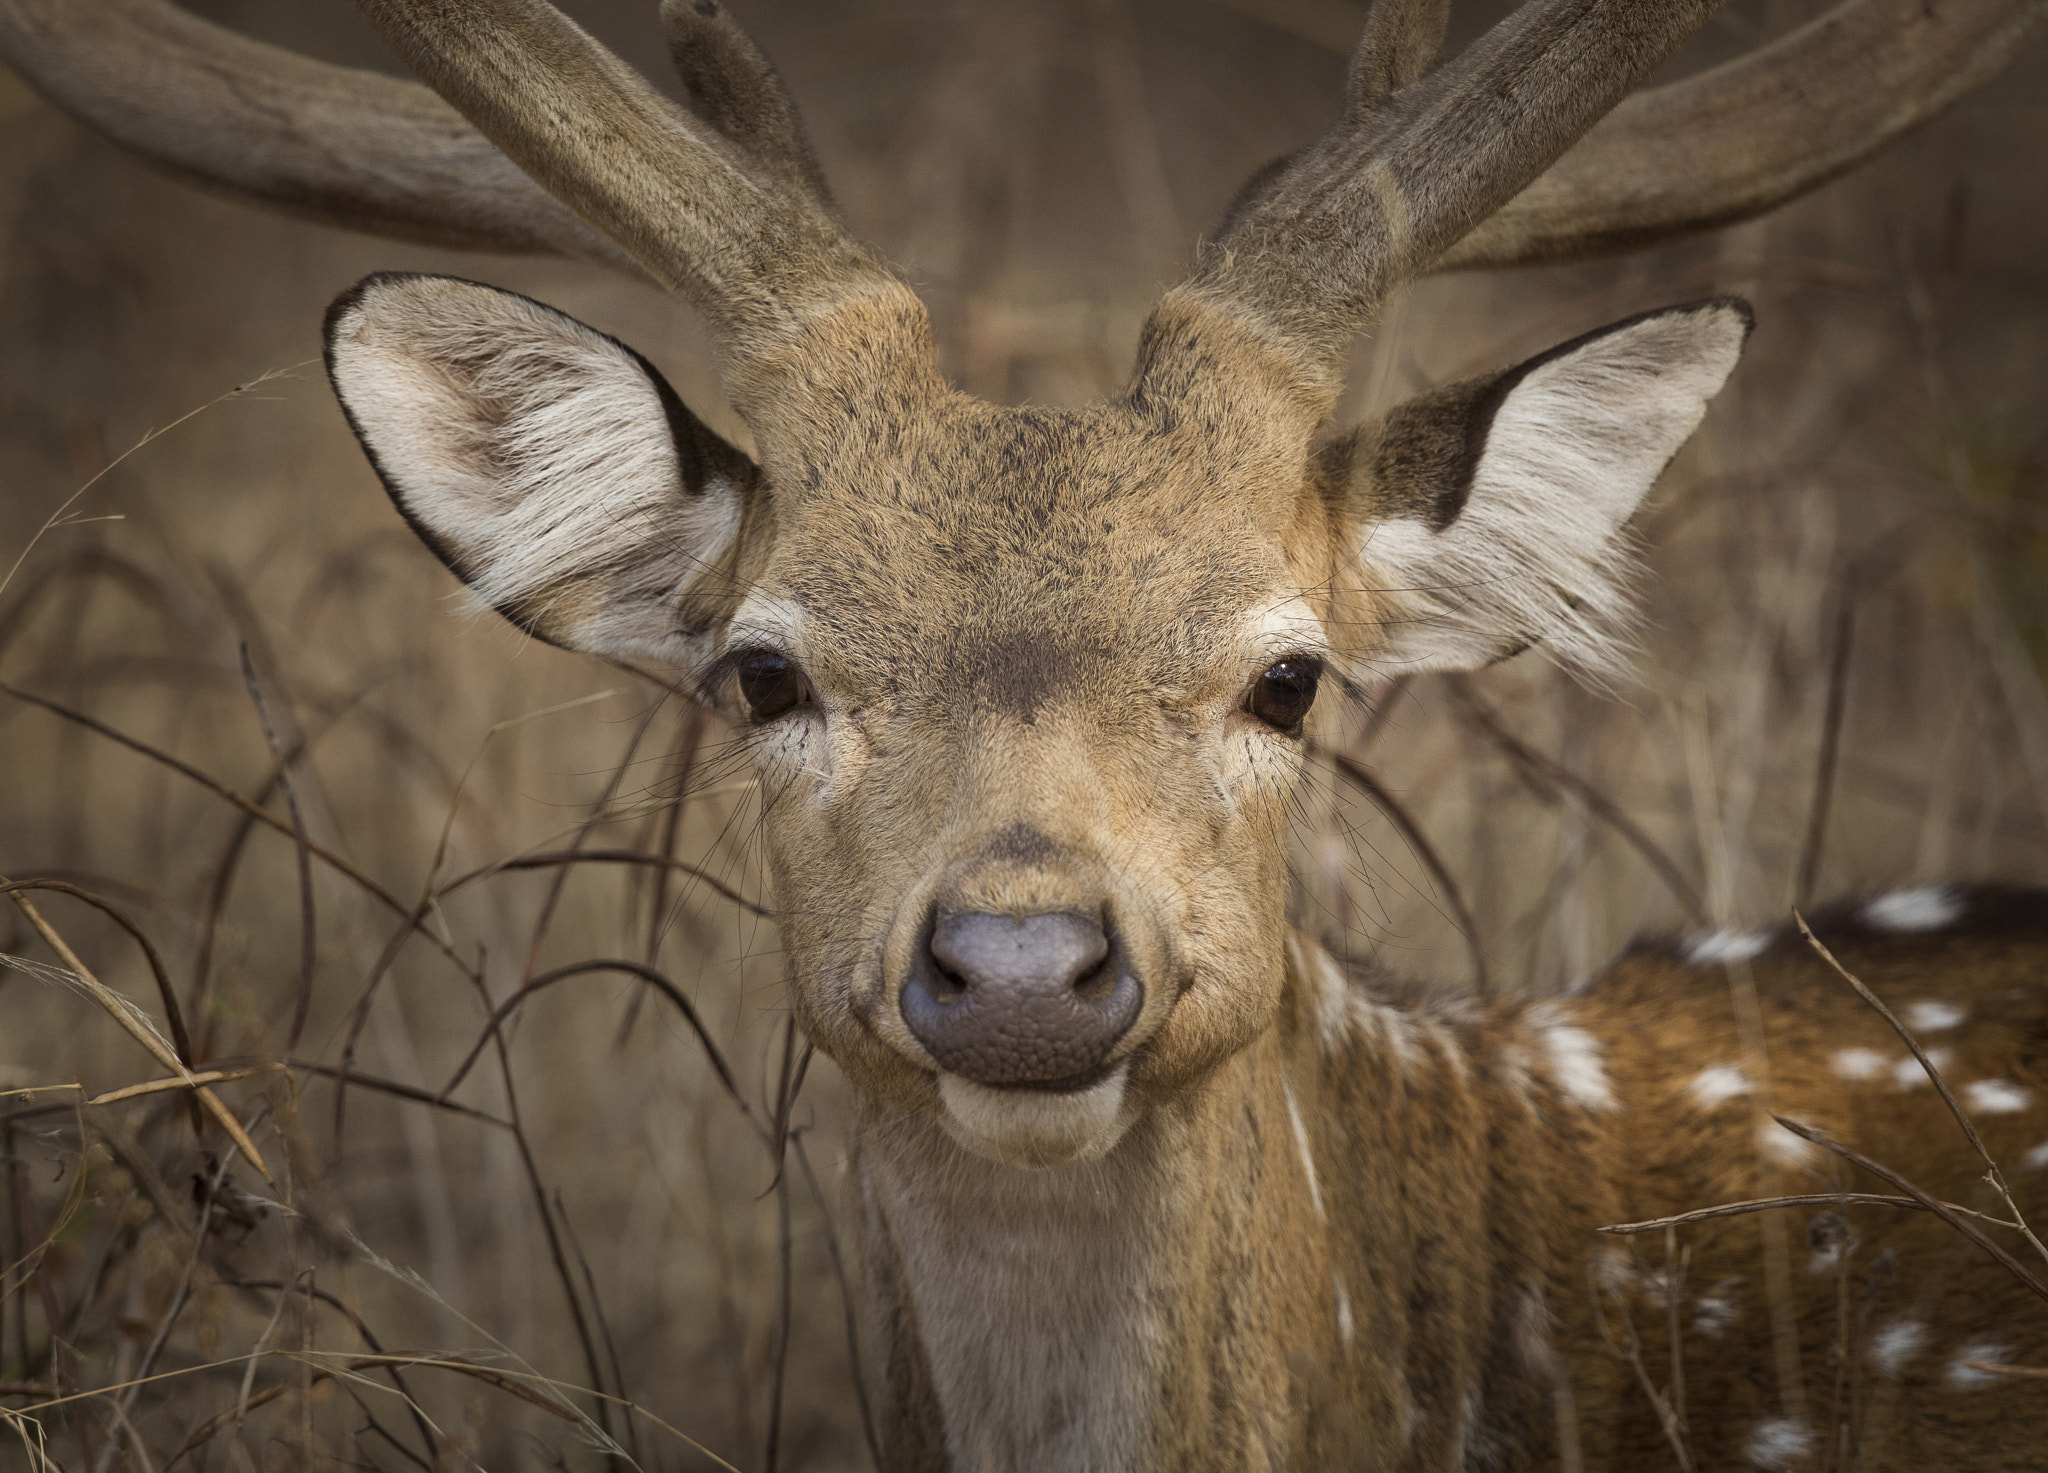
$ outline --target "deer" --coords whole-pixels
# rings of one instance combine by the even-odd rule
[[[1317,734],[1394,674],[1477,669],[1529,649],[1597,675],[1627,662],[1633,514],[1739,362],[1753,314],[1731,296],[1686,302],[1610,324],[1518,365],[1436,388],[1359,427],[1333,426],[1344,354],[1397,286],[1429,270],[1553,262],[1627,250],[1757,215],[1838,175],[1999,69],[2048,10],[2012,0],[1855,0],[1735,63],[1643,93],[1636,87],[1717,8],[1710,0],[1533,0],[1449,58],[1444,0],[1376,0],[1334,126],[1251,180],[1145,325],[1127,389],[1089,408],[1000,407],[961,394],[936,369],[928,315],[901,276],[844,230],[790,94],[721,0],[662,0],[687,106],[669,100],[544,0],[356,0],[424,87],[291,58],[153,0],[0,0],[0,47],[26,78],[89,126],[189,179],[333,224],[476,249],[559,254],[641,274],[704,315],[752,453],[713,432],[635,350],[536,301],[464,279],[383,273],[341,294],[325,323],[337,398],[398,511],[476,599],[542,641],[660,667],[729,722],[762,784],[763,832],[798,1025],[852,1085],[851,1193],[885,1466],[902,1470],[2040,1468],[2048,1452],[2047,1311],[2016,1268],[1846,1166],[1848,1149],[1967,1213],[2048,1210],[2048,894],[1943,884],[1837,905],[1811,929],[1885,1009],[1853,992],[1790,925],[1642,943],[1567,995],[1512,1003],[1439,996],[1338,959],[1288,908],[1288,812]],[[1805,1207],[1687,1222],[1682,1258],[1596,1230],[1785,1195]],[[2002,1206],[1943,1102],[1952,1098],[2011,1182]]]

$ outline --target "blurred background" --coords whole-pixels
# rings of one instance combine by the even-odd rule
[[[114,919],[61,889],[29,897],[82,964],[167,1032],[172,997],[196,1061],[230,1075],[288,1057],[295,1066],[219,1083],[277,1181],[232,1158],[177,1091],[86,1101],[166,1074],[108,1004],[49,974],[58,957],[13,906],[1,907],[1,1039],[0,1467],[433,1467],[860,1468],[869,1463],[838,1255],[844,1083],[792,1041],[753,802],[721,730],[653,683],[463,614],[454,581],[399,522],[347,431],[316,363],[327,301],[373,269],[445,271],[528,292],[636,345],[711,423],[738,437],[697,324],[651,289],[567,263],[463,256],[297,225],[152,175],[0,73],[0,576],[0,771],[0,874],[89,890],[154,943],[164,980]],[[1944,877],[2048,877],[2048,47],[2036,46],[1994,83],[1865,169],[1760,222],[1618,263],[1416,284],[1357,351],[1348,418],[1642,309],[1724,290],[1750,297],[1760,320],[1747,359],[1638,522],[1649,571],[1637,678],[1590,690],[1530,654],[1469,680],[1420,678],[1379,693],[1321,763],[1297,833],[1299,912],[1353,957],[1457,988],[1540,994],[1581,979],[1641,934],[1778,921],[1792,906]],[[1331,0],[739,0],[738,14],[788,78],[852,226],[899,264],[932,307],[947,372],[1003,402],[1082,403],[1123,383],[1140,319],[1247,173],[1329,123],[1364,6]],[[203,0],[195,11],[328,61],[396,71],[342,0]],[[1820,12],[1820,0],[1734,0],[1664,75],[1724,60]],[[564,8],[673,91],[651,2],[580,0]],[[1453,45],[1507,9],[1461,4]],[[388,1371],[378,1348],[461,1361]],[[559,976],[485,1034],[522,984]],[[736,1106],[681,1004],[731,1069]]]

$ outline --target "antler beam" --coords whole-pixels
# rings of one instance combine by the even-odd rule
[[[1392,286],[1431,265],[1445,250],[1534,180],[1711,16],[1720,0],[1530,0],[1459,56],[1390,98],[1391,85],[1417,72],[1417,43],[1383,38],[1427,34],[1420,23],[1434,8],[1417,0],[1381,0],[1398,16],[1375,17],[1356,56],[1345,114],[1331,130],[1240,202],[1188,281],[1166,294],[1147,326],[1132,402],[1262,392],[1275,400],[1271,428],[1284,439],[1310,435],[1336,403],[1341,362]],[[1219,368],[1217,339],[1232,340],[1270,366],[1263,389]]]
[[[1447,253],[1436,269],[1477,269],[1559,262],[1638,249],[1663,239],[1755,217],[1836,177],[1943,110],[1998,72],[2048,18],[2048,0],[1853,0],[1768,46],[1702,74],[1629,98],[1530,186]]]
[[[631,258],[546,194],[445,103],[418,84],[311,60],[228,31],[163,0],[0,0],[0,56],[81,123],[169,172],[247,200],[275,206],[320,223],[458,249],[567,256],[635,272]]]

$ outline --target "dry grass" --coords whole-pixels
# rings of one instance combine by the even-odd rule
[[[145,177],[0,77],[1,564],[93,477],[0,593],[0,870],[72,960],[1,906],[0,1059],[0,1462],[27,1467],[564,1466],[853,1468],[867,1461],[831,1224],[845,1086],[790,1035],[749,790],[725,759],[725,737],[652,682],[449,616],[450,580],[391,515],[318,379],[303,367],[218,404],[117,464],[147,429],[312,353],[324,301],[368,269],[402,266],[480,276],[548,299],[650,351],[694,405],[730,426],[694,326],[637,288],[546,264],[474,260],[303,229]],[[2048,131],[2048,58],[2036,57],[1878,166],[1769,221],[1630,263],[1413,288],[1359,355],[1357,411],[1643,307],[1722,289],[1751,295],[1763,321],[1745,366],[1641,523],[1652,572],[1640,683],[1588,692],[1531,657],[1467,681],[1412,681],[1363,710],[1305,810],[1302,911],[1388,965],[1456,986],[1542,993],[1587,972],[1642,930],[1775,919],[1796,901],[1938,876],[2048,877],[2048,350],[2048,222],[2037,202]],[[811,0],[748,16],[804,98],[854,224],[906,262],[936,308],[949,368],[978,392],[1061,403],[1114,386],[1150,295],[1245,171],[1322,126],[1342,60],[1315,42],[1355,9],[1337,0],[1029,4]],[[339,5],[213,4],[214,14],[339,60],[372,54]],[[637,4],[578,7],[650,71],[659,49]],[[1744,44],[1798,7],[1747,4],[1700,42],[1694,61]],[[230,1151],[221,1114],[248,1133],[247,1162]]]

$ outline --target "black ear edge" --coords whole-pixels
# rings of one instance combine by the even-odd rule
[[[650,381],[663,408],[686,494],[701,495],[713,477],[722,477],[745,489],[757,483],[759,471],[752,459],[706,425],[685,404],[657,367],[631,346],[533,298],[467,278],[434,273],[385,271],[368,275],[338,295],[325,312],[322,326],[323,364],[346,422],[396,510],[420,541],[466,586],[474,586],[476,578],[460,552],[423,521],[410,505],[398,479],[381,460],[368,435],[336,381],[336,341],[343,319],[379,288],[417,281],[448,281],[514,298],[574,323],[611,344],[635,362]],[[561,647],[530,615],[500,603],[493,609],[532,638]]]
[[[1384,417],[1368,445],[1362,438],[1358,448],[1369,455],[1375,485],[1393,492],[1385,509],[1375,508],[1376,517],[1415,516],[1437,534],[1447,530],[1465,509],[1498,412],[1511,393],[1533,372],[1598,340],[1656,318],[1731,309],[1742,322],[1744,342],[1755,329],[1755,310],[1746,299],[1728,294],[1715,294],[1683,303],[1645,310],[1590,330],[1511,367],[1448,384],[1402,403]],[[1462,423],[1462,434],[1443,427]]]

